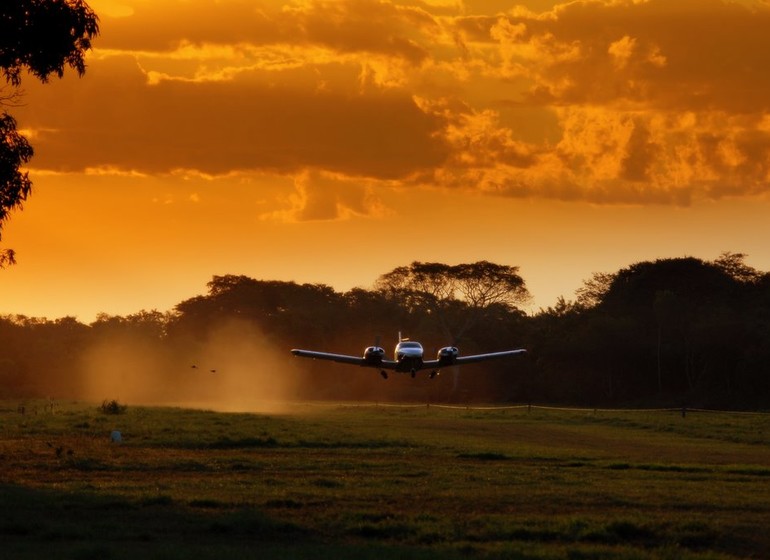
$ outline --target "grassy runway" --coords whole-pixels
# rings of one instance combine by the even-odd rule
[[[102,414],[93,404],[62,403],[51,411],[31,403],[21,415],[15,401],[0,403],[0,558],[67,558],[80,559],[349,558],[770,558],[770,415],[652,412],[445,409],[421,407],[294,406],[283,415],[229,414],[182,409],[129,407],[123,415]],[[110,443],[111,430],[121,430],[123,443]]]

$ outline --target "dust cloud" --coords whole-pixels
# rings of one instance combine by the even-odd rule
[[[84,353],[78,398],[99,402],[115,399],[123,404],[176,406],[226,411],[281,413],[285,411],[297,396],[300,383],[300,374],[287,350],[279,343],[270,340],[258,326],[245,320],[232,319],[213,326],[203,339],[167,346],[126,334],[112,334],[97,342]]]

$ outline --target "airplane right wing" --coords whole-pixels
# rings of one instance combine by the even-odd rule
[[[314,359],[326,360],[341,363],[363,366],[374,367],[382,369],[395,369],[397,362],[389,360],[383,360],[380,362],[370,362],[361,357],[339,354],[299,349],[292,349],[291,353],[296,356]]]
[[[364,359],[360,357],[338,354],[314,351],[297,349],[292,349],[291,351],[295,356],[332,361],[356,365],[364,365]]]

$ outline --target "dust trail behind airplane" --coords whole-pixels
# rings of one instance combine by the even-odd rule
[[[115,399],[128,404],[145,405],[166,405],[202,408],[224,411],[279,412],[285,410],[287,403],[296,398],[299,377],[295,365],[285,358],[285,354],[274,347],[261,328],[252,322],[236,319],[229,319],[211,327],[202,341],[170,349],[157,346],[130,334],[114,334],[106,337],[86,350],[82,359],[82,376],[73,397],[95,401]]]

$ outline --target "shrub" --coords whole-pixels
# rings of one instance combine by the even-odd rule
[[[116,400],[104,400],[99,409],[101,413],[107,414],[111,414],[115,415],[124,413],[127,409],[127,405],[122,405]]]

